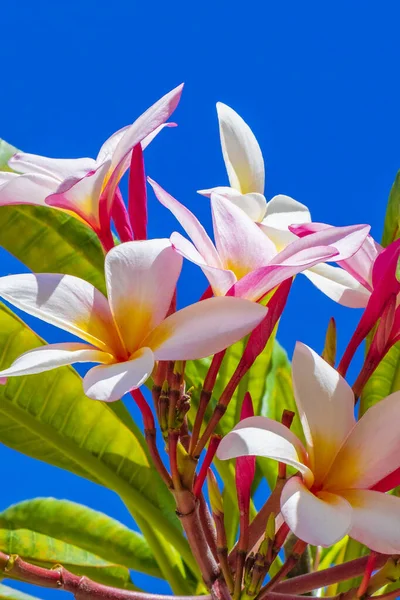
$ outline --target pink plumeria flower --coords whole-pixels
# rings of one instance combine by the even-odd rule
[[[140,144],[143,150],[165,125],[167,120],[178,105],[182,91],[182,84],[160,99],[144,113],[131,125],[123,128],[112,135],[102,146],[95,161],[91,158],[71,159],[56,159],[18,152],[9,161],[9,165],[15,172],[0,173],[0,205],[19,204],[29,204],[49,206],[65,211],[88,224],[97,234],[106,248],[111,248],[113,244],[110,226],[111,211],[120,180],[128,168],[133,148]]]
[[[199,191],[201,195],[210,196],[214,192],[223,196],[242,209],[253,221],[257,222],[262,230],[274,244],[277,252],[281,251],[294,241],[296,236],[289,226],[297,224],[311,223],[311,216],[308,208],[303,204],[286,195],[277,195],[267,202],[264,195],[265,177],[264,161],[260,147],[251,129],[233,109],[222,103],[217,103],[217,109],[222,153],[231,187],[221,186]],[[344,305],[352,307],[364,307],[369,297],[357,279],[345,270],[335,266],[320,263],[302,271],[315,286],[332,299]]]
[[[369,226],[361,225],[346,227],[332,227],[300,239],[294,236],[294,241],[278,253],[274,244],[261,230],[256,223],[237,206],[218,193],[212,192],[210,201],[212,211],[215,246],[201,224],[189,210],[170,195],[153,180],[149,180],[159,201],[172,212],[193,242],[191,242],[178,233],[172,233],[171,240],[178,252],[191,261],[200,266],[206,276],[215,295],[231,294],[256,301],[285,280],[319,263],[329,260],[344,260],[352,256],[362,245],[369,231]]]
[[[266,308],[245,300],[234,298],[212,298],[189,306],[166,317],[181,269],[182,259],[166,239],[124,243],[112,249],[106,256],[105,267],[107,298],[88,282],[74,276],[53,274],[35,274],[13,275],[0,278],[0,296],[22,310],[81,338],[85,343],[73,342],[47,345],[27,352],[16,359],[10,367],[0,372],[0,378],[40,373],[60,366],[81,362],[95,362],[101,365],[89,370],[83,380],[84,392],[92,399],[114,401],[144,383],[151,374],[156,360],[185,360],[198,359],[219,352],[245,336],[261,322],[267,312]]]
[[[340,375],[310,348],[298,342],[293,356],[293,379],[295,396],[306,442],[305,446],[290,430],[280,423],[265,417],[253,417],[240,422],[220,443],[216,456],[222,460],[245,456],[260,456],[274,459],[293,467],[299,472],[286,482],[281,495],[281,510],[284,520],[296,536],[308,543],[327,547],[335,543],[347,534],[377,552],[388,554],[400,553],[400,499],[382,492],[388,491],[389,475],[400,467],[400,438],[398,434],[398,424],[400,417],[400,392],[394,393],[368,410],[357,423],[354,416],[354,396],[350,387]],[[392,478],[389,484],[393,487],[400,483]]]

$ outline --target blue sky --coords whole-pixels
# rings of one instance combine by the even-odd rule
[[[201,2],[116,0],[110,4],[100,0],[71,0],[64,2],[22,0],[3,4],[1,14],[2,48],[0,112],[0,137],[27,151],[55,157],[95,156],[103,140],[120,127],[132,122],[144,109],[183,80],[186,85],[175,119],[180,127],[163,132],[146,152],[146,171],[177,198],[192,208],[208,227],[210,223],[207,200],[195,194],[197,189],[227,184],[219,143],[215,104],[219,100],[233,107],[252,126],[262,148],[267,170],[266,196],[285,193],[308,205],[315,220],[339,225],[370,222],[373,235],[380,240],[387,196],[400,163],[400,136],[398,67],[400,59],[398,39],[399,3],[391,1],[379,4],[372,2],[326,2],[207,0]],[[13,502],[36,496],[53,496],[77,501],[103,511],[131,525],[130,518],[116,496],[98,486],[0,447],[2,470],[1,510]],[[297,277],[278,336],[290,354],[297,338],[320,351],[329,316],[337,317],[340,349],[345,345],[360,314],[340,307],[312,288],[310,282]],[[150,232],[153,237],[168,236],[175,227],[174,219],[151,198]],[[194,302],[206,284],[198,272],[185,267],[181,303]],[[1,251],[0,275],[21,270],[16,261]],[[153,592],[164,589],[154,582],[137,578],[138,584]],[[35,589],[42,599],[60,597],[60,592]],[[55,341],[55,332],[34,323],[37,331]]]

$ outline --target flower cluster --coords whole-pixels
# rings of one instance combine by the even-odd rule
[[[200,406],[188,452],[196,459],[210,440],[206,472],[214,454],[221,460],[236,458],[243,476],[236,479],[243,514],[247,512],[254,465],[242,457],[263,456],[291,467],[282,490],[277,528],[282,521],[303,542],[317,546],[331,546],[347,534],[377,553],[400,554],[400,499],[385,493],[400,484],[400,393],[394,393],[356,420],[355,401],[372,373],[392,346],[400,340],[399,275],[400,240],[383,249],[369,234],[370,227],[364,224],[339,227],[312,221],[308,207],[287,196],[280,194],[267,201],[264,194],[265,174],[262,152],[251,129],[234,110],[218,102],[217,106],[222,152],[230,185],[199,190],[211,205],[213,240],[193,213],[152,179],[147,179],[161,205],[172,213],[186,234],[174,232],[166,239],[147,239],[147,196],[143,152],[163,128],[176,125],[168,121],[180,101],[182,85],[161,98],[132,124],[113,134],[102,146],[96,159],[55,159],[18,152],[9,160],[10,171],[0,173],[0,205],[32,204],[66,213],[92,229],[103,247],[107,296],[86,281],[72,275],[45,273],[1,276],[0,296],[14,306],[83,340],[46,345],[22,354],[0,374],[0,378],[29,375],[76,363],[99,363],[89,369],[82,382],[87,397],[112,403],[129,391],[143,407],[144,397],[136,392],[151,376],[160,389],[172,362],[183,378],[185,362],[214,355],[204,388],[210,397],[226,349],[249,335],[239,367],[217,403],[225,410],[240,380],[264,348],[282,315],[293,278],[302,272],[320,291],[343,306],[365,309],[337,370],[311,349],[298,342],[292,364],[294,392],[305,444],[281,422],[251,413],[251,400],[247,394],[241,420],[211,451],[214,429],[223,414],[204,422],[205,407]],[[198,265],[206,278],[204,295],[196,303],[176,311],[176,289],[184,259]],[[358,347],[369,334],[372,338],[365,362],[353,389],[343,378]],[[118,185],[129,170],[128,201],[126,205]],[[179,466],[171,475],[176,492]],[[207,473],[193,487],[196,496]],[[169,430],[183,434],[170,419]],[[183,381],[179,382],[181,397],[186,394]],[[157,415],[163,428],[162,411],[158,406]],[[201,424],[207,427],[200,438]]]

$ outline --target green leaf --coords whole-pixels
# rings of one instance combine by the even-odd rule
[[[0,171],[12,171],[7,164],[9,159],[12,157],[15,152],[17,152],[17,148],[9,144],[4,140],[0,138]]]
[[[0,584],[0,600],[40,600],[39,598],[29,595],[2,584]]]
[[[181,574],[181,579],[186,590],[190,585],[184,571],[180,556],[197,572],[192,556],[174,511],[174,504],[167,489],[150,463],[143,446],[142,436],[137,427],[136,434],[121,421],[108,404],[90,400],[83,393],[81,378],[71,367],[63,367],[37,375],[10,378],[6,386],[0,386],[0,440],[7,445],[25,454],[71,471],[108,487],[117,492],[125,502],[135,518],[140,517],[144,520],[151,522],[157,533],[162,534],[168,545],[170,561]],[[20,354],[44,343],[20,319],[4,306],[0,304],[0,368],[7,366]],[[178,549],[175,553],[169,544]]]
[[[50,543],[53,552],[53,540],[57,540],[97,556],[105,561],[157,577],[163,576],[145,539],[139,534],[106,515],[79,504],[65,500],[59,500],[52,498],[38,498],[19,503],[8,508],[0,514],[0,529],[6,529],[10,532],[17,530],[30,530],[33,536],[37,534],[48,537],[50,541],[42,550],[43,554],[38,556],[40,560],[49,562],[48,555]],[[54,558],[55,562],[64,562],[60,559]],[[0,548],[5,553],[10,549]],[[22,550],[16,550],[20,555]]]
[[[382,238],[382,245],[385,247],[400,237],[400,171],[399,171],[392,186],[389,196],[385,218],[383,235]]]
[[[400,390],[400,344],[396,344],[391,348],[370,378],[365,386],[361,396],[360,407],[360,416],[365,413],[368,409],[393,392]]]

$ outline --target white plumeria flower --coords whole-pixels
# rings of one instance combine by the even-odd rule
[[[119,130],[106,140],[100,149],[97,158],[56,159],[18,152],[7,162],[14,172],[0,172],[0,205],[30,204],[42,206],[49,206],[64,211],[89,225],[93,229],[108,248],[113,246],[110,225],[112,206],[117,188],[121,178],[128,169],[133,148],[140,143],[144,150],[166,124],[167,120],[178,105],[184,85],[180,85],[164,96],[141,115],[134,123]]]
[[[289,229],[293,225],[311,223],[311,216],[308,208],[303,204],[286,195],[277,195],[267,203],[264,193],[265,177],[264,161],[261,150],[256,138],[248,125],[231,107],[219,102],[217,108],[221,143],[223,156],[231,187],[221,186],[199,191],[202,195],[209,196],[213,193],[220,194],[241,208],[248,216],[252,218],[275,245],[276,252],[280,252],[296,239],[296,235]],[[319,289],[333,300],[350,307],[365,307],[369,297],[364,288],[351,274],[340,268],[325,264],[319,264],[303,271],[303,272]]]
[[[115,401],[129,391],[142,385],[151,374],[156,360],[189,360],[202,358],[223,350],[252,331],[266,315],[267,309],[246,300],[235,298],[212,298],[189,306],[166,317],[173,297],[182,264],[182,257],[174,251],[168,239],[158,239],[124,243],[112,249],[106,256],[105,267],[107,298],[91,284],[75,276],[52,274],[33,274],[13,275],[0,278],[0,296],[22,310],[81,338],[87,343],[74,342],[48,345],[24,353],[8,368],[0,372],[0,378],[33,374],[79,362],[96,362],[101,364],[89,370],[82,382],[86,395],[96,400]]]
[[[296,536],[308,543],[327,547],[335,543],[347,534],[377,552],[397,555],[400,551],[400,498],[383,493],[400,484],[400,438],[398,428],[400,417],[400,392],[394,393],[367,411],[357,423],[354,416],[354,396],[350,387],[340,375],[310,348],[298,342],[293,356],[293,378],[295,398],[306,441],[306,446],[287,428],[280,423],[265,417],[254,417],[241,421],[221,442],[216,455],[222,460],[251,455],[271,458],[294,467],[299,472],[287,481],[281,494],[281,510],[284,520]]]

